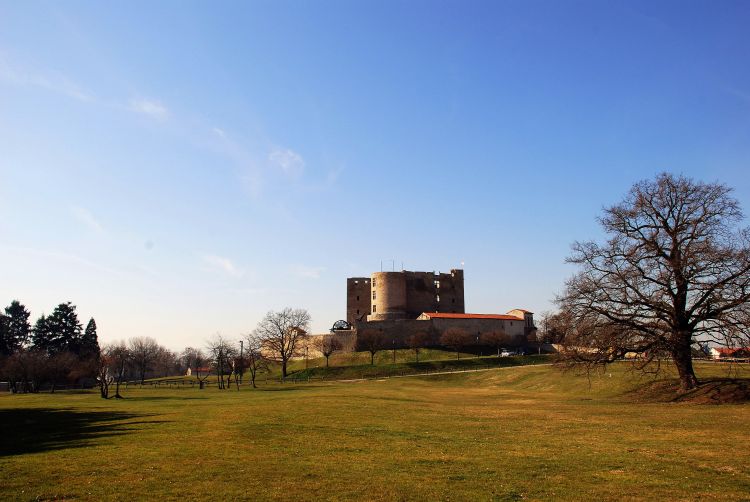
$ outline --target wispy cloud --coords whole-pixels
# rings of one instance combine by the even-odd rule
[[[219,271],[234,277],[241,277],[245,274],[244,270],[240,269],[228,258],[215,255],[205,255],[203,258],[204,261],[211,269]]]
[[[0,54],[0,81],[10,84],[20,86],[29,86],[36,87],[67,96],[78,100],[87,102],[94,101],[93,96],[79,85],[64,75],[57,72],[53,72],[45,74],[30,72],[12,65],[4,58]]]
[[[71,206],[71,211],[76,220],[83,224],[90,229],[98,233],[103,233],[103,227],[90,211],[82,207],[76,206]]]
[[[284,149],[276,148],[269,153],[268,159],[272,164],[281,169],[286,176],[293,178],[297,178],[301,176],[305,167],[305,162],[301,155],[290,149]]]
[[[130,100],[129,107],[132,111],[146,115],[158,120],[164,120],[168,118],[169,114],[167,107],[157,100],[141,98],[134,98]]]
[[[295,264],[290,266],[290,272],[298,277],[305,279],[319,279],[322,272],[326,269],[323,267],[308,266],[300,264]]]

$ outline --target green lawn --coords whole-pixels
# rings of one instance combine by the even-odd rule
[[[646,384],[619,365],[593,379],[562,373],[549,366],[511,367],[483,372],[341,383],[277,384],[227,391],[215,389],[128,389],[125,400],[101,400],[94,392],[0,396],[0,499],[157,499],[220,500],[244,498],[293,500],[298,499],[520,500],[525,499],[717,499],[750,500],[750,407],[749,403],[718,405],[653,401],[674,396],[656,385],[647,393],[633,391]],[[700,376],[725,376],[723,365],[698,365]],[[734,376],[750,378],[747,366]]]

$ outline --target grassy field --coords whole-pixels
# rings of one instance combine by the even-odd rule
[[[475,373],[388,379],[348,383],[272,384],[255,390],[129,389],[124,400],[104,400],[90,392],[0,396],[0,500],[62,499],[236,499],[495,500],[550,499],[685,499],[750,500],[750,404],[698,404],[690,401],[664,402],[676,396],[670,390],[634,376],[619,365],[593,379],[562,373],[550,366],[511,367]],[[692,401],[711,402],[747,387],[748,379],[703,391]],[[697,368],[701,376],[727,376],[723,366],[703,364]],[[750,379],[747,366],[732,375]]]

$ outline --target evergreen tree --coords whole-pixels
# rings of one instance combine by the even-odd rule
[[[0,313],[0,356],[13,354],[12,345],[10,337],[9,325],[9,321],[7,317]]]
[[[72,352],[76,354],[80,353],[83,329],[75,311],[76,307],[69,301],[58,305],[50,316],[46,317],[42,316],[37,322],[34,329],[34,346],[45,351],[51,355],[66,351]]]
[[[100,353],[100,347],[98,342],[97,327],[94,318],[91,318],[87,325],[80,343],[79,355],[81,359],[87,359],[98,358]]]
[[[31,329],[29,321],[30,312],[18,301],[14,299],[9,306],[5,308],[5,329],[3,335],[3,348],[7,348],[9,354],[16,352],[27,343]]]
[[[50,345],[50,338],[47,327],[47,318],[43,313],[36,321],[32,330],[32,344],[33,348],[42,351],[47,352]]]

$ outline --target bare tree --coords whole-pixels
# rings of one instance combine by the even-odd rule
[[[313,345],[326,359],[326,367],[329,367],[329,357],[334,353],[341,350],[343,347],[340,340],[333,335],[322,335],[314,338]]]
[[[184,368],[183,373],[187,373],[187,370],[190,369],[191,374],[194,374],[197,366],[196,361],[199,357],[200,349],[192,347],[186,347],[180,354],[179,358],[179,362],[182,368]]]
[[[426,347],[429,342],[429,336],[425,331],[420,331],[413,334],[408,338],[407,342],[409,347],[415,354],[416,362],[419,362],[419,355],[422,350]]]
[[[510,342],[510,337],[502,330],[493,330],[495,331],[484,332],[480,337],[481,343],[486,346],[494,348],[497,352],[497,356],[500,356],[500,352],[502,348]]]
[[[125,342],[121,340],[121,342],[111,344],[106,346],[103,351],[105,356],[110,362],[115,383],[115,399],[122,399],[119,390],[125,375],[126,370],[131,360],[131,354]]]
[[[113,362],[109,355],[103,350],[100,353],[98,360],[97,375],[97,381],[99,386],[101,398],[109,399],[109,388],[115,379],[112,373],[112,364]]]
[[[574,332],[574,320],[570,312],[562,311],[550,315],[545,319],[543,319],[544,325],[542,333],[546,342],[549,343],[558,344],[563,343],[567,336]]]
[[[230,387],[232,374],[234,373],[234,365],[235,351],[234,344],[225,339],[222,335],[217,334],[207,343],[207,348],[211,358],[214,367],[217,373],[217,384],[220,389],[226,389]],[[225,374],[228,378],[225,384]]]
[[[460,350],[471,344],[473,340],[473,337],[463,330],[459,328],[449,328],[440,336],[440,344],[456,351],[457,360],[460,360]]]
[[[357,334],[357,343],[360,349],[367,351],[371,354],[371,365],[374,365],[374,358],[375,354],[384,348],[386,341],[384,335],[379,330],[373,329],[366,329]]]
[[[3,369],[4,378],[8,379],[11,392],[16,393],[34,393],[38,392],[41,384],[47,376],[49,371],[48,364],[48,356],[44,351],[33,349],[26,349],[22,348],[13,354],[5,359]]]
[[[173,376],[178,370],[178,357],[174,352],[162,346],[158,346],[154,360],[154,368],[158,376],[166,377]]]
[[[243,362],[245,369],[249,372],[252,386],[256,389],[256,378],[259,371],[268,371],[267,359],[263,355],[262,351],[263,345],[263,339],[253,332],[245,337],[246,346],[244,347]]]
[[[54,393],[58,384],[63,383],[68,383],[70,379],[70,373],[75,367],[78,360],[74,354],[68,351],[64,351],[49,356],[47,360],[47,376],[51,384],[50,392]]]
[[[128,345],[132,360],[142,385],[144,382],[146,373],[151,369],[152,365],[156,358],[159,350],[159,345],[153,338],[147,337],[134,337],[129,340]]]
[[[309,313],[303,309],[286,308],[278,312],[269,311],[255,329],[254,334],[262,340],[264,351],[270,359],[282,363],[282,377],[287,377],[287,363],[293,357],[299,355],[300,342],[307,338],[311,319]]]
[[[190,356],[195,367],[193,374],[198,382],[199,384],[199,389],[204,389],[208,378],[210,374],[210,359],[199,349],[189,348],[190,352]]]
[[[681,391],[696,388],[698,382],[692,366],[692,345],[700,340],[710,340],[730,346],[747,340],[749,327],[748,304],[750,300],[750,229],[739,227],[743,217],[737,200],[730,196],[731,189],[722,184],[697,182],[689,178],[663,173],[656,178],[635,184],[622,202],[606,209],[599,221],[609,238],[605,243],[578,242],[573,245],[573,255],[567,260],[580,266],[580,271],[567,281],[565,291],[558,299],[559,308],[574,318],[575,334],[565,339],[567,361],[573,364],[583,363],[588,368],[607,364],[629,352],[642,353],[641,370],[655,357],[667,355],[678,369]]]

